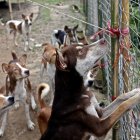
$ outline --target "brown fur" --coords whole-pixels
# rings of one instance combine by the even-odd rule
[[[9,25],[9,26],[12,30],[13,31],[17,30],[16,29],[16,28],[15,24],[11,22]]]
[[[49,106],[45,104],[44,99],[41,99],[42,90],[45,88],[47,88],[45,87],[50,85],[44,84],[40,84],[38,87],[37,94],[38,92],[38,101],[40,106],[40,110],[38,114],[37,120],[38,120],[39,129],[41,134],[44,134],[45,130],[47,130],[48,123],[51,113],[51,107],[49,107]]]
[[[21,23],[16,27],[19,29],[17,29],[20,34],[22,34],[22,23]]]
[[[53,63],[54,65],[55,61],[55,57],[56,53],[55,49],[51,44],[47,43],[46,43],[42,45],[44,47],[43,58],[45,60],[50,63]]]

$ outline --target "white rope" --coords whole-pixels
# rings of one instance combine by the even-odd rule
[[[50,6],[50,5],[46,4],[44,5],[37,2],[35,2],[31,0],[26,0],[28,1],[38,5],[45,8],[50,10],[54,10],[56,12],[60,14],[71,18],[79,21],[88,25],[95,27],[99,29],[105,29],[103,28],[102,28],[93,24],[87,22],[83,20],[79,19],[75,17],[64,13],[59,11],[60,10],[55,10],[54,8],[48,6]],[[49,5],[47,6],[45,5]]]

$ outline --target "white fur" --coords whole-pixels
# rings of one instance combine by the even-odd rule
[[[30,76],[25,73],[25,72],[29,70],[23,67],[18,63],[15,64],[21,69],[22,78],[23,77],[25,77]]]
[[[89,80],[90,81],[94,81],[95,78],[90,76],[92,74],[91,71],[89,71],[84,81],[84,86],[87,87],[88,85]]]
[[[47,96],[50,91],[50,86],[46,84],[45,88],[42,90],[41,99],[43,99]]]
[[[84,60],[82,59],[77,59],[76,69],[84,78],[85,79],[87,75],[89,70],[93,68],[94,65],[96,60],[100,58],[101,59],[104,55],[106,51],[107,53],[107,47],[105,47],[106,45],[107,44],[103,45],[105,44],[101,45],[98,45],[99,41],[95,42],[97,43],[94,43],[93,47],[90,47],[87,53],[87,55],[85,59]]]

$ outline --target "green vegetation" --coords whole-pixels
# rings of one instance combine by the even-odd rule
[[[46,4],[44,3],[49,4],[57,4],[65,1],[63,0],[33,0],[33,1],[41,3],[42,4]]]
[[[47,24],[47,21],[51,19],[50,14],[50,9],[45,8],[41,8],[40,11],[40,15],[44,22],[45,21]],[[62,2],[64,2],[64,0],[34,0],[34,2],[39,2],[37,3],[41,4],[45,6],[46,5],[47,6],[49,4],[56,4]]]
[[[136,45],[140,50],[140,8],[137,2],[137,0],[136,0],[132,2],[131,1],[130,14],[130,30],[132,42],[133,42],[135,47]]]

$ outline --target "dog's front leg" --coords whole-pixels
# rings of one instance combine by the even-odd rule
[[[34,127],[35,125],[31,120],[29,112],[29,105],[25,100],[24,104],[25,108],[25,113],[27,121],[27,125],[29,130],[34,130]]]
[[[4,133],[7,123],[7,121],[8,111],[6,111],[3,115],[2,120],[2,124],[0,130],[0,137],[2,137]]]
[[[123,94],[119,96],[109,105],[102,110],[102,113],[103,111],[102,117],[105,117],[109,115],[123,102],[136,95],[136,93],[134,92],[130,92]]]
[[[108,116],[100,118],[96,118],[95,116],[87,115],[86,115],[85,119],[83,116],[83,124],[84,122],[88,129],[89,127],[90,129],[90,133],[92,130],[93,134],[94,134],[99,137],[104,136],[112,127],[120,118],[124,113],[139,103],[140,103],[140,89],[137,89],[133,90],[125,94],[124,98],[122,99],[126,99],[121,103],[113,110],[111,114],[108,114]],[[134,96],[127,96],[126,94],[132,95]],[[125,98],[130,97],[127,99]],[[89,121],[86,121],[87,120]]]
[[[19,95],[17,94],[16,93],[14,97],[15,99],[15,106],[14,104],[16,111],[18,109],[20,105],[19,104]]]
[[[18,47],[17,38],[17,32],[15,32],[13,33],[14,37],[14,43],[16,47]]]
[[[112,112],[113,113],[109,114],[105,117],[103,117],[99,118],[93,115],[86,113],[81,112],[83,111],[75,112],[74,116],[71,116],[68,117],[70,117],[69,119],[73,118],[72,119],[73,121],[77,121],[81,123],[87,128],[87,132],[89,132],[96,136],[97,137],[101,137],[106,135],[107,133],[112,127],[120,118],[124,113],[139,103],[140,103],[140,88],[131,91],[125,94],[133,95],[134,94],[136,95],[132,96],[128,99],[119,104]]]
[[[28,49],[31,50],[32,50],[32,46],[31,48],[29,41],[30,43],[30,37],[29,33],[26,33],[25,38],[24,36],[25,40],[24,39],[25,45],[24,43],[25,46],[24,51],[27,51],[27,47],[28,45]]]
[[[28,95],[29,93],[31,100],[31,106],[33,110],[35,110],[37,106],[35,102],[35,100],[34,96],[32,92],[31,82],[30,81],[28,77],[25,81],[27,85],[26,89],[27,88]]]

